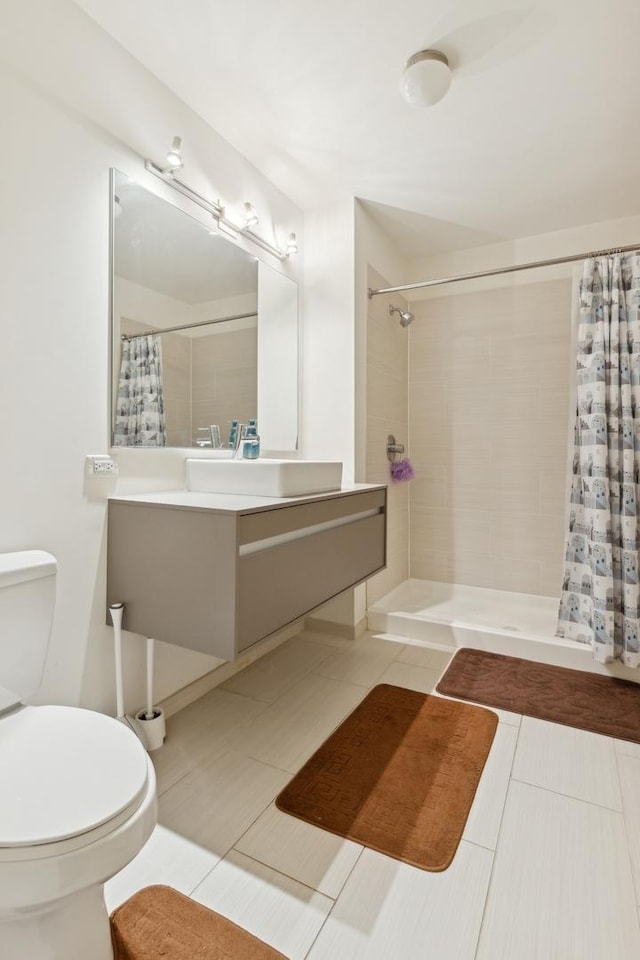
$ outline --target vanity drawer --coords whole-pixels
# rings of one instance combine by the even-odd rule
[[[266,635],[278,629],[381,569],[385,563],[385,515],[380,513],[375,515],[245,555],[239,557],[237,637],[238,650],[244,649]]]
[[[287,505],[280,508],[256,513],[241,515],[238,520],[238,542],[240,546],[323,523],[342,520],[351,515],[376,509],[380,510],[384,508],[386,491],[382,489],[346,496],[320,500],[296,506]]]

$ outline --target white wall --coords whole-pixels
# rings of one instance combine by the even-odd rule
[[[367,468],[367,359],[370,310],[375,303],[368,298],[370,269],[375,270],[393,284],[405,282],[407,264],[389,239],[357,199],[333,208],[316,211],[312,221],[307,215],[306,268],[307,272],[305,321],[306,339],[306,406],[312,405],[312,415],[307,415],[305,435],[324,437],[323,449],[329,451],[336,441],[342,444],[342,457],[356,481],[387,482],[387,471],[369,475]],[[315,617],[344,626],[354,627],[364,620],[367,604],[367,585],[363,583],[313,612]],[[310,329],[309,294],[315,282],[315,327]],[[408,556],[405,519],[403,524],[405,556]],[[319,248],[315,254],[310,242],[310,233]],[[385,573],[373,579],[381,583],[385,582]]]
[[[355,466],[355,327],[354,272],[354,204],[352,199],[346,199],[305,212],[305,283],[304,300],[302,410],[302,456],[311,459],[338,459],[343,461],[343,480],[347,483],[353,481]]]
[[[369,263],[401,283],[404,265],[389,241],[357,201],[346,199],[305,212],[305,277],[302,423],[303,457],[343,460],[343,482],[364,481],[366,472],[366,389],[367,271]],[[314,611],[314,616],[344,626],[355,626],[363,620],[366,610],[366,593],[363,585],[345,593]]]
[[[354,201],[350,198],[314,208],[305,214],[305,274],[302,346],[301,453],[303,458],[341,460],[343,464],[343,483],[353,483],[356,468],[355,393],[356,347],[355,316],[354,256],[355,240]],[[351,627],[362,618],[361,603],[356,604],[354,590],[350,589],[314,611],[313,617]]]
[[[407,483],[389,483],[389,464],[386,454],[386,437],[391,434],[408,449],[408,330],[401,328],[396,318],[391,318],[387,312],[390,303],[405,309],[406,301],[397,295],[368,299],[368,288],[401,284],[406,281],[407,263],[397,249],[361,204],[356,203],[356,288],[357,348],[356,386],[357,478],[364,481],[388,484],[387,501],[387,567],[359,588],[365,609],[408,576],[409,532],[408,513],[409,491]]]
[[[3,164],[0,240],[1,275],[0,302],[4,336],[0,360],[3,459],[0,494],[0,551],[40,547],[51,551],[59,561],[57,602],[50,654],[39,700],[114,709],[110,629],[104,625],[106,495],[114,490],[166,489],[182,484],[184,454],[177,451],[127,451],[120,454],[120,481],[84,480],[84,455],[106,451],[108,443],[109,168],[115,166],[165,197],[172,192],[144,171],[142,157],[161,159],[174,134],[184,137],[185,180],[202,194],[224,200],[229,216],[239,219],[243,201],[249,199],[278,226],[277,235],[265,237],[282,245],[290,231],[302,236],[303,214],[250,164],[68,0],[5,0],[0,38],[0,96],[4,141],[10,148]],[[161,644],[157,668],[157,697],[164,697],[213,667],[217,660]],[[143,698],[140,643],[129,635],[127,708],[136,707]],[[302,280],[303,254],[282,269]]]
[[[408,263],[367,211],[360,202],[356,201],[355,211],[356,221],[355,244],[356,327],[356,475],[359,480],[365,480],[367,455],[366,445],[367,429],[367,336],[369,328],[368,315],[376,300],[368,298],[369,274],[371,269],[381,275],[389,285],[399,285],[407,282]]]

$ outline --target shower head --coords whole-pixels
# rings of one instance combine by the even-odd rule
[[[398,313],[400,317],[400,323],[402,327],[407,327],[414,320],[414,316],[411,312],[407,311],[403,311],[399,308],[389,304],[389,313],[392,317],[394,313]]]

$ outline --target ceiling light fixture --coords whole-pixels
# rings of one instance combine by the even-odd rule
[[[439,51],[429,49],[420,51],[411,56],[407,62],[404,69],[401,82],[401,92],[403,97],[410,105],[418,107],[434,105],[444,97],[450,87],[452,75],[447,57]]]
[[[256,210],[252,203],[248,202],[244,202],[245,227],[249,228],[258,224],[259,220]]]
[[[292,232],[289,235],[286,248],[286,256],[288,257],[297,253],[298,251],[298,246],[296,236],[296,234]]]
[[[166,158],[167,169],[169,172],[180,169],[183,165],[183,160],[181,152],[183,142],[181,137],[177,136],[174,136],[171,147],[167,153]]]

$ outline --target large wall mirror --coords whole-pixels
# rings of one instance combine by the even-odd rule
[[[298,447],[298,294],[295,282],[250,254],[218,231],[212,219],[210,225],[141,186],[119,171],[112,170],[112,362],[111,441],[113,446],[143,447],[216,447],[216,426],[224,449],[229,439],[229,421],[257,418],[263,450],[292,451]]]

